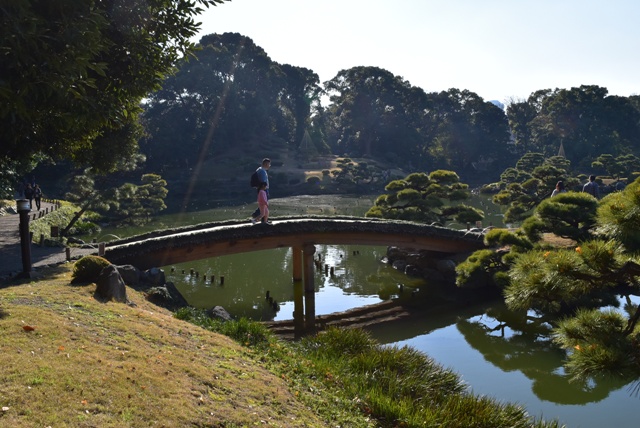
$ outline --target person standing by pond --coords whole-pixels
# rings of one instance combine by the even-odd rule
[[[271,160],[268,158],[264,158],[260,167],[256,171],[258,175],[258,181],[261,183],[265,183],[266,186],[264,190],[267,200],[269,199],[269,186],[268,171],[271,165]],[[261,218],[259,206],[254,212],[251,217],[251,221],[254,223]],[[260,188],[257,189],[260,191]]]
[[[553,197],[560,193],[565,193],[566,191],[566,189],[563,181],[558,181],[555,188],[550,196]]]
[[[261,182],[258,188],[258,195],[257,199],[259,214],[258,218],[252,218],[252,223],[256,224],[260,221],[265,224],[271,224],[268,220],[269,214],[268,199],[266,189],[267,184],[265,182]]]
[[[595,180],[596,180],[596,176],[595,175],[591,175],[588,182],[583,186],[583,192],[589,193],[597,199],[601,198],[600,197],[599,187]]]

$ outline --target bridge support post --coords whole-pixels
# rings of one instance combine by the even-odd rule
[[[304,286],[301,280],[297,280],[293,282],[294,292],[294,309],[293,313],[294,325],[294,336],[296,339],[301,338],[304,334],[305,330],[304,307]]]
[[[316,250],[315,246],[311,244],[306,244],[303,249],[304,280],[304,284],[305,292],[315,292],[314,277],[314,255]]]
[[[315,245],[310,244],[306,244],[303,249],[304,275],[305,314],[305,333],[308,334],[315,332],[315,295],[314,272],[314,255],[316,251]]]
[[[292,249],[292,259],[293,271],[292,273],[293,277],[293,281],[302,281],[303,277],[302,273],[303,267],[303,249],[295,245]]]
[[[316,319],[315,314],[315,293],[313,292],[305,291],[305,312],[304,316],[305,322],[305,334],[311,334],[315,333],[316,329],[315,323]]]

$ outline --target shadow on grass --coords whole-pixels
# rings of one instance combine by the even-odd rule
[[[23,285],[35,282],[47,280],[52,280],[56,277],[68,271],[68,267],[63,265],[56,265],[31,271],[28,275],[23,272],[16,275],[8,280],[0,281],[0,289]]]

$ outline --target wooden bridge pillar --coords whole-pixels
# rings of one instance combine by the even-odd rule
[[[310,244],[306,244],[303,249],[304,281],[305,313],[305,334],[312,334],[315,330],[315,289],[314,278],[315,274],[314,269],[314,256],[316,249],[314,245]]]
[[[305,291],[305,308],[304,321],[305,319],[304,332],[306,334],[311,334],[315,333],[316,329],[315,324],[316,319],[315,314],[315,292],[311,291]]]
[[[301,280],[293,281],[294,293],[294,309],[293,313],[294,325],[294,337],[297,339],[302,337],[305,333],[304,305],[304,286]]]
[[[302,275],[303,267],[303,249],[295,245],[292,249],[292,259],[293,271],[292,273],[293,277],[293,281],[302,281],[303,277]]]
[[[315,292],[314,277],[314,256],[316,249],[314,245],[310,244],[306,244],[303,249],[304,282],[304,286],[305,292]]]

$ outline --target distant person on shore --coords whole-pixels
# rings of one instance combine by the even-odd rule
[[[42,191],[39,185],[35,183],[35,186],[33,190],[33,194],[36,205],[36,207],[38,211],[41,209],[41,205]]]
[[[29,200],[29,207],[31,210],[33,201],[34,195],[34,190],[31,185],[30,183],[27,183],[23,193],[24,193],[24,197]]]
[[[258,178],[260,183],[265,183],[266,185],[264,190],[266,195],[267,201],[269,198],[269,182],[268,175],[267,171],[269,170],[271,164],[271,160],[268,158],[263,158],[261,166],[257,170]],[[260,208],[258,207],[254,212],[251,217],[252,222],[256,222],[261,217]]]
[[[252,223],[255,224],[261,221],[266,224],[272,224],[268,222],[269,213],[268,200],[266,189],[267,184],[263,181],[259,186],[258,191],[258,195],[257,199],[259,214],[257,218],[252,218]]]
[[[555,188],[550,196],[553,197],[560,193],[565,193],[566,191],[566,189],[563,181],[558,181]]]
[[[583,186],[583,190],[582,191],[590,194],[596,198],[596,199],[600,199],[600,194],[599,187],[595,180],[596,180],[596,176],[595,175],[591,175],[588,182]]]

